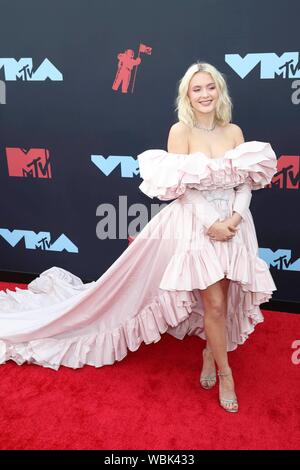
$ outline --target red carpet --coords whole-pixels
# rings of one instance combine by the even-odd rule
[[[226,413],[217,403],[217,387],[209,391],[203,390],[198,382],[201,365],[201,351],[205,342],[195,337],[189,337],[181,341],[165,334],[160,342],[147,346],[143,344],[137,352],[130,352],[123,361],[97,369],[88,366],[74,370],[62,367],[58,372],[33,365],[19,366],[12,362],[0,366],[0,449],[179,449],[298,449],[300,440],[300,365],[292,364],[292,342],[300,338],[300,315],[263,311],[266,321],[258,326],[245,344],[229,355],[234,374],[240,410],[237,414]],[[0,288],[9,287],[2,282]]]

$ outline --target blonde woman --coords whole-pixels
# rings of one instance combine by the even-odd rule
[[[50,268],[29,284],[28,290],[2,292],[0,298],[0,364],[12,359],[19,364],[27,362],[58,370],[60,366],[79,368],[86,364],[99,367],[124,359],[128,351],[136,351],[142,342],[148,344],[159,341],[165,331],[179,339],[194,334],[206,341],[200,381],[203,388],[209,389],[216,384],[216,364],[219,378],[219,404],[228,412],[238,412],[238,405],[232,369],[229,364],[228,353],[243,344],[257,323],[264,321],[258,305],[269,299],[276,288],[267,264],[258,255],[258,247],[253,219],[249,209],[252,190],[262,188],[269,183],[276,172],[276,156],[269,142],[244,141],[242,130],[231,122],[231,103],[225,80],[220,72],[210,64],[198,63],[190,66],[180,82],[177,102],[178,120],[170,129],[167,150],[150,148],[137,156],[142,180],[139,189],[149,197],[171,202],[152,218],[122,254],[97,281],[85,284],[75,275],[59,267]]]
[[[216,159],[222,158],[227,152],[245,142],[242,130],[238,125],[231,123],[231,116],[232,104],[224,77],[213,65],[206,63],[196,63],[189,67],[180,82],[177,100],[178,122],[171,127],[168,139],[168,152],[176,154],[188,154],[199,153],[199,159],[203,153],[207,158]],[[234,382],[232,370],[229,365],[227,350],[226,327],[227,302],[228,290],[231,281],[224,272],[224,278],[200,290],[205,312],[204,317],[205,331],[207,339],[206,346],[203,350],[203,366],[200,381],[203,388],[210,389],[216,384],[216,363],[218,367],[220,403],[227,411],[234,412],[238,411],[238,404],[234,386]],[[240,206],[244,210],[249,207],[251,196],[251,188],[246,185],[241,188],[239,203],[237,198],[233,213],[221,220],[216,206],[207,207],[209,219],[207,235],[213,242],[228,243],[235,237],[238,227],[242,220],[242,216],[239,212]]]

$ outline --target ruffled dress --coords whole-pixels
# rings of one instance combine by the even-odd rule
[[[200,152],[185,155],[170,153],[160,149],[150,149],[138,155],[140,174],[143,180],[139,187],[142,192],[151,198],[155,197],[162,201],[172,201],[156,214],[121,255],[97,281],[85,284],[76,276],[60,267],[53,267],[43,272],[24,289],[0,291],[0,364],[13,359],[17,364],[32,363],[57,370],[61,365],[77,369],[86,364],[97,367],[120,361],[131,351],[136,351],[142,342],[147,344],[158,342],[165,331],[181,340],[187,335],[195,335],[205,340],[204,313],[201,291],[225,277],[231,280],[229,285],[226,318],[227,350],[232,351],[245,342],[249,335],[263,318],[259,305],[269,300],[276,288],[267,263],[259,257],[255,227],[249,207],[253,190],[261,189],[270,183],[277,170],[277,158],[269,142],[250,141],[241,144],[218,158],[213,159]],[[206,232],[215,221],[231,216],[234,210],[242,216],[238,231],[232,239],[222,242],[211,239]]]

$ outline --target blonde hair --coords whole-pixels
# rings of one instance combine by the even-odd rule
[[[176,106],[175,110],[177,110],[178,120],[183,122],[189,126],[193,127],[195,125],[196,121],[195,115],[191,106],[188,94],[189,85],[192,78],[197,72],[205,72],[211,74],[219,94],[215,114],[215,121],[221,125],[228,124],[232,118],[232,102],[225,79],[223,74],[212,65],[208,63],[198,62],[191,65],[187,70],[179,82],[178,89],[178,95],[176,99]]]

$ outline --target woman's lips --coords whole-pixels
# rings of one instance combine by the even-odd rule
[[[200,102],[201,105],[208,106],[210,103],[211,105],[212,100],[206,100],[208,101],[204,101]]]

